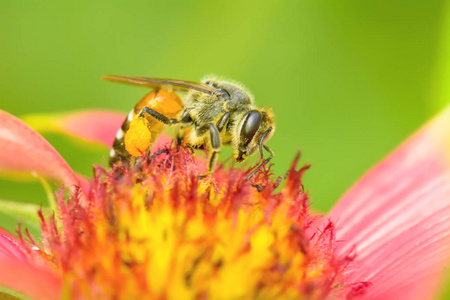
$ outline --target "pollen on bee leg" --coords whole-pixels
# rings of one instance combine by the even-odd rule
[[[126,133],[124,138],[125,148],[131,155],[137,157],[141,156],[146,153],[150,145],[151,139],[151,133],[148,128],[148,123],[147,119],[143,118],[136,118],[130,122],[130,126],[128,131]]]

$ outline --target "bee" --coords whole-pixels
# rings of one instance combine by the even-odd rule
[[[151,145],[164,126],[179,126],[178,141],[184,140],[186,144],[192,147],[199,147],[206,145],[209,151],[209,157],[206,174],[199,176],[204,177],[209,175],[214,169],[222,145],[231,145],[234,149],[234,157],[236,162],[242,162],[259,150],[260,156],[263,161],[260,167],[256,168],[247,176],[248,181],[258,169],[269,162],[274,156],[273,151],[265,144],[275,132],[274,117],[270,108],[259,108],[254,106],[252,94],[240,83],[223,80],[216,78],[205,78],[201,83],[181,80],[109,75],[103,77],[104,80],[144,87],[154,89],[140,101],[128,115],[117,134],[110,155],[110,164],[129,160],[132,156],[126,149],[126,141],[124,137],[129,129],[131,122],[137,118],[146,119],[146,125],[151,133],[151,139],[148,144]],[[175,92],[188,92],[182,102]],[[269,157],[264,160],[263,148],[269,153]]]

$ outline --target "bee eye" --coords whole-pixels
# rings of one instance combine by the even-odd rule
[[[241,145],[242,147],[246,147],[250,142],[251,141],[258,130],[261,124],[261,113],[258,111],[250,111],[245,118],[241,131],[240,135],[241,141]]]

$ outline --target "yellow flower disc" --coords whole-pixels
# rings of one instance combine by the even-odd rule
[[[148,127],[148,122],[145,118],[141,118],[137,117],[131,121],[129,129],[126,133],[124,138],[125,148],[132,156],[139,157],[146,153],[150,145],[151,137],[151,133]]]

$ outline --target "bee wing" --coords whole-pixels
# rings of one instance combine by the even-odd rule
[[[160,88],[163,86],[171,86],[174,90],[179,91],[186,91],[190,89],[196,90],[205,93],[212,95],[217,95],[221,94],[221,90],[215,88],[211,86],[201,83],[194,82],[181,80],[167,79],[152,78],[140,77],[132,77],[112,75],[107,75],[101,78],[104,80],[126,84],[144,87],[154,88]]]

